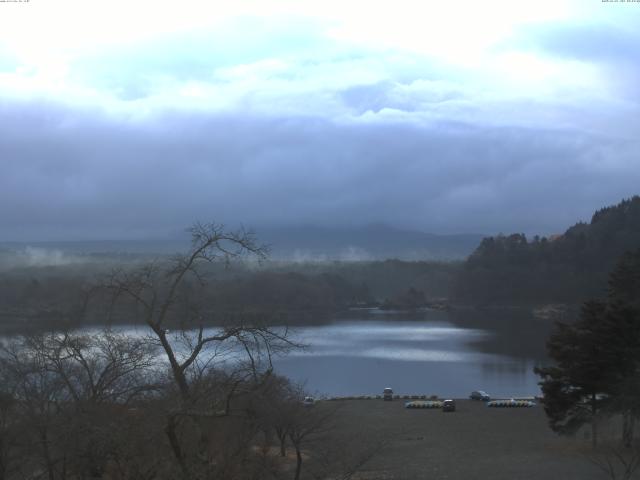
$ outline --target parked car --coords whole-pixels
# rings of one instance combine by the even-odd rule
[[[307,407],[311,407],[315,405],[315,400],[313,397],[307,396],[306,396],[303,401],[303,406]]]
[[[470,395],[469,399],[476,400],[485,401],[489,401],[491,400],[490,395],[483,391],[473,391]]]
[[[393,391],[391,388],[387,387],[388,388],[384,388],[383,393],[383,400],[388,401],[394,400],[393,399]]]
[[[442,411],[445,412],[455,412],[456,408],[455,401],[452,399],[445,399],[442,404]]]

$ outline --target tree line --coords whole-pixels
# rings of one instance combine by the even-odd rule
[[[415,302],[404,302],[407,292],[417,291],[428,300],[446,297],[460,264],[454,263],[387,261],[308,263],[299,264],[272,262],[267,259],[261,264],[239,261],[225,266],[224,262],[200,265],[200,271],[208,277],[207,284],[201,285],[193,278],[184,279],[181,286],[182,290],[198,296],[202,309],[207,311],[210,325],[220,324],[233,315],[258,315],[271,318],[273,322],[296,324],[321,321],[340,311],[356,306],[373,306],[391,302],[411,307]],[[111,308],[109,295],[95,291],[92,303],[85,306],[86,292],[96,281],[116,269],[125,270],[148,264],[150,259],[134,257],[124,263],[118,259],[101,262],[91,261],[51,267],[23,266],[0,271],[0,329],[8,333],[32,329],[69,328],[84,325],[101,325],[106,322],[127,324],[135,322],[137,307],[130,302],[123,302]],[[171,257],[163,256],[151,262],[171,261]]]

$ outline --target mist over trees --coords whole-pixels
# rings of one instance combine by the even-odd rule
[[[227,266],[220,264],[200,265],[208,278],[207,284],[199,286],[191,280],[185,281],[184,287],[197,291],[202,307],[207,310],[209,324],[220,324],[230,316],[239,314],[269,316],[273,321],[295,324],[326,320],[335,313],[353,306],[374,305],[403,295],[412,288],[421,292],[430,300],[449,297],[450,287],[461,264],[448,262],[409,262],[397,260],[354,262],[325,262],[291,263],[265,260],[261,265],[240,261]],[[0,271],[0,328],[5,331],[19,331],[25,329],[69,328],[82,325],[101,325],[107,322],[125,324],[134,322],[135,307],[125,302],[106,314],[109,298],[105,294],[86,305],[86,292],[96,280],[116,269],[134,269],[152,260],[159,262],[170,260],[170,256],[103,256],[98,260],[92,254],[79,262],[54,266],[22,265]]]
[[[267,315],[276,323],[305,323],[327,320],[337,312],[356,306],[386,305],[390,308],[409,309],[448,300],[448,304],[493,305],[532,305],[550,303],[579,304],[586,297],[598,297],[605,291],[608,273],[623,252],[640,245],[640,197],[634,197],[617,205],[598,210],[589,224],[578,223],[558,237],[528,239],[521,234],[485,238],[466,262],[405,261],[394,259],[379,261],[321,261],[287,262],[267,260],[261,264],[242,261],[228,265],[214,263],[200,266],[210,279],[204,286],[186,279],[183,287],[197,293],[210,325],[221,324],[231,315]],[[86,307],[86,292],[92,282],[116,268],[134,268],[154,260],[161,262],[172,258],[169,254],[153,255],[139,253],[88,253],[67,257],[67,252],[43,263],[45,252],[39,252],[38,261],[16,262],[12,252],[5,250],[0,255],[3,259],[0,271],[0,318],[3,331],[17,331],[26,328],[68,328],[79,325],[113,323],[131,324],[136,313],[134,304],[124,302],[106,316],[107,297]]]

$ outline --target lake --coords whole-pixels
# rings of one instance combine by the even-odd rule
[[[306,344],[308,348],[292,352],[284,357],[275,357],[274,364],[276,372],[304,385],[307,390],[317,396],[336,396],[381,394],[384,387],[392,387],[397,394],[421,394],[460,398],[467,397],[472,390],[484,390],[493,397],[531,396],[539,394],[538,377],[532,372],[535,366],[548,363],[545,351],[545,342],[552,329],[553,322],[533,318],[528,309],[467,309],[459,308],[451,311],[387,312],[374,309],[353,310],[336,316],[330,321],[311,326],[298,326],[290,330],[293,339]],[[115,329],[130,335],[148,335],[147,327],[122,326]],[[90,327],[85,331],[95,331],[97,327]]]
[[[304,351],[294,352],[275,361],[276,371],[306,385],[307,390],[318,395],[347,395],[380,394],[385,387],[392,387],[395,393],[436,395],[456,398],[467,397],[472,390],[484,390],[494,397],[529,396],[539,394],[538,378],[533,372],[534,366],[545,363],[544,343],[552,324],[531,317],[529,313],[518,310],[480,311],[469,310],[450,312],[434,311],[415,313],[351,312],[329,324],[296,328],[295,337],[310,346]]]

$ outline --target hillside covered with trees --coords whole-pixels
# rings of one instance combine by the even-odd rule
[[[596,211],[589,223],[578,223],[559,236],[526,238],[524,234],[501,235],[483,239],[480,245],[467,260],[457,279],[454,289],[454,295],[458,301],[483,305],[494,304],[518,304],[562,302],[567,303],[579,303],[584,297],[601,295],[607,287],[607,276],[619,258],[626,252],[640,247],[640,196],[635,196],[618,204]]]

